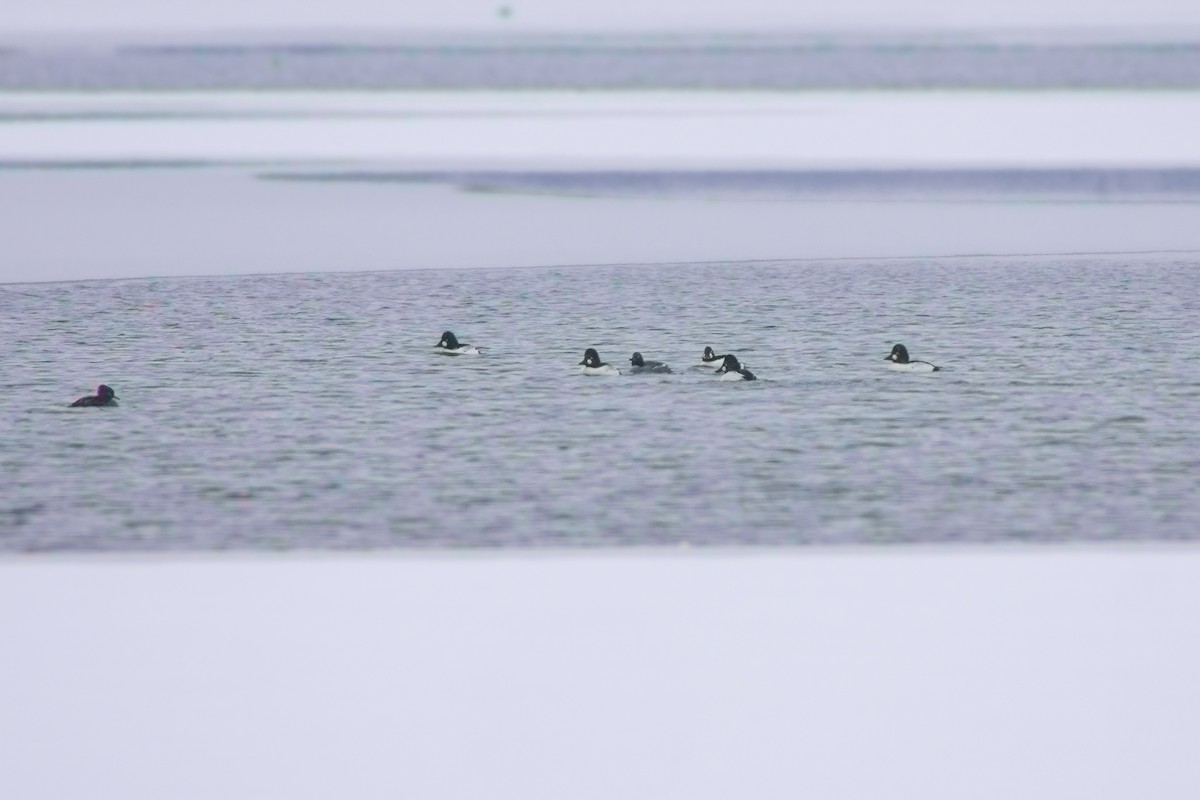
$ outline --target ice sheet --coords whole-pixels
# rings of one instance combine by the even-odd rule
[[[427,167],[505,165],[604,168],[626,167],[937,166],[1179,166],[1200,164],[1200,145],[1193,133],[1200,118],[1200,92],[859,92],[482,92],[130,94],[11,94],[0,98],[0,113],[39,118],[0,125],[0,161],[194,159],[225,160],[389,160]]]
[[[1194,757],[1200,710],[1198,624],[1200,553],[1193,548],[888,550],[375,555],[119,560],[15,559],[0,563],[0,632],[5,646],[0,685],[0,780],[5,796],[48,798],[563,798],[1194,797],[1200,785]]]

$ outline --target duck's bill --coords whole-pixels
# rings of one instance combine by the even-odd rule
[[[893,360],[893,356],[890,354],[882,360],[889,361]]]

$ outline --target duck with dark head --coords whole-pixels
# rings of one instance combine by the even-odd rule
[[[716,371],[722,381],[752,381],[757,380],[756,376],[747,368],[742,365],[734,354],[728,354],[723,357],[723,363]]]
[[[911,372],[923,372],[928,373],[942,370],[941,368],[925,361],[911,360],[906,347],[902,344],[895,344],[890,354],[884,360],[890,362],[888,367],[894,371]]]
[[[478,347],[465,343],[460,343],[453,332],[449,331],[445,331],[441,339],[435,347],[442,353],[449,355],[479,355],[480,351]]]
[[[113,389],[106,385],[100,385],[97,390],[95,395],[86,396],[79,399],[72,403],[70,407],[117,406],[117,398]]]
[[[621,373],[617,368],[606,362],[602,362],[596,348],[587,348],[584,355],[584,359],[579,363],[581,373],[585,375],[620,375]]]
[[[640,352],[634,352],[630,360],[632,374],[649,373],[653,373],[668,374],[672,372],[669,366],[662,362],[644,359]]]
[[[719,368],[723,365],[725,358],[725,354],[717,354],[711,346],[705,346],[701,362],[705,366]]]

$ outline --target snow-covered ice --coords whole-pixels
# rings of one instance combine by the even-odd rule
[[[93,558],[17,557],[0,562],[0,796],[16,798],[558,798],[1192,798],[1200,789],[1194,744],[1200,740],[1200,551],[1188,546],[670,552],[470,553]]]
[[[1200,93],[1111,91],[747,92],[427,92],[358,93],[186,93],[136,94],[11,93],[0,95],[0,113],[27,116],[25,121],[0,125],[0,161],[133,159],[292,160],[387,160],[425,167],[704,168],[857,167],[1184,166],[1200,164],[1200,143],[1194,133],[1200,114]]]

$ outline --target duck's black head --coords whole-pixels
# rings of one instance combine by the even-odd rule
[[[634,352],[630,360],[631,365],[636,366],[644,366],[644,360],[642,354],[639,352]]]
[[[96,396],[106,402],[112,400],[117,399],[114,390],[110,387],[106,385],[98,385]]]
[[[895,344],[891,352],[885,359],[900,364],[904,364],[909,363],[909,355],[906,347],[902,344]]]
[[[711,346],[706,346],[703,355],[704,359],[709,360],[713,359],[716,355],[715,352]]]
[[[741,366],[736,356],[729,354],[724,357],[723,365],[717,370],[720,372],[738,372],[741,370]]]
[[[584,359],[580,363],[581,366],[592,367],[599,367],[601,363],[597,350],[593,348],[588,348],[585,352]]]
[[[450,331],[445,331],[436,347],[439,347],[447,349],[457,349],[460,345],[454,333]]]

